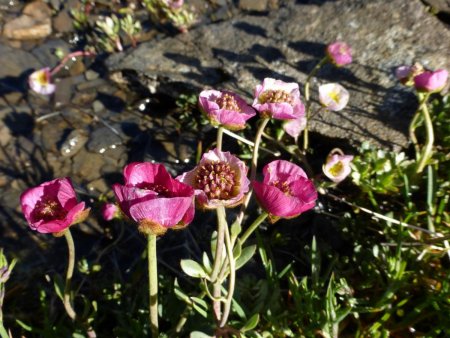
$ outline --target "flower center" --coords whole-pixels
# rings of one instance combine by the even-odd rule
[[[170,193],[169,189],[162,185],[156,183],[152,183],[144,182],[136,186],[141,189],[150,190],[155,192],[159,195],[166,197],[170,197]]]
[[[56,220],[60,220],[66,218],[67,212],[61,205],[57,200],[48,197],[44,197],[36,203],[33,213],[35,218],[39,220],[47,221]]]
[[[240,112],[241,110],[234,96],[227,93],[223,93],[221,97],[216,100],[216,102],[219,106],[222,109]]]
[[[48,84],[49,83],[48,74],[46,72],[42,71],[37,74],[37,78],[36,79],[39,84],[43,86]]]
[[[339,98],[340,100],[339,93],[340,92],[332,90],[334,91],[330,91],[330,93],[328,95],[331,99],[332,100],[336,103],[339,103]]]
[[[239,188],[235,171],[232,169],[228,163],[221,161],[212,161],[201,166],[198,170],[195,178],[196,188],[204,191],[209,199],[216,199],[227,200],[237,195],[239,191]]]
[[[290,196],[292,195],[292,193],[288,184],[286,181],[281,182],[279,181],[275,181],[271,183],[273,184],[272,185],[277,188],[281,190],[285,195]]]
[[[341,173],[344,168],[344,166],[342,162],[341,161],[337,162],[337,163],[330,167],[329,172],[332,176],[337,176]]]
[[[292,106],[293,102],[291,95],[287,92],[282,90],[267,90],[262,93],[259,97],[259,101],[264,104],[265,103],[288,103]]]

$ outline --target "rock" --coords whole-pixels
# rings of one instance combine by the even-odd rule
[[[53,69],[60,61],[56,54],[56,51],[59,50],[63,52],[63,55],[67,55],[70,51],[70,45],[62,39],[51,39],[42,44],[41,44],[32,50],[32,54],[43,64]]]
[[[99,74],[96,72],[92,70],[87,70],[85,73],[86,80],[89,81],[94,80],[98,78],[99,78]]]
[[[63,33],[68,33],[73,31],[74,30],[72,20],[73,20],[67,10],[64,10],[59,12],[57,16],[53,19],[53,26],[56,32]]]
[[[229,22],[206,25],[193,29],[187,34],[146,42],[128,53],[119,53],[111,56],[105,61],[110,72],[120,72],[121,76],[111,75],[112,79],[126,78],[127,74],[137,74],[134,78],[143,86],[176,98],[183,93],[200,90],[206,87],[227,88],[242,94],[251,103],[254,88],[267,76],[290,82],[299,82],[302,89],[306,76],[324,55],[326,44],[338,40],[347,41],[353,47],[354,63],[341,69],[328,65],[321,69],[311,87],[312,99],[317,102],[317,88],[320,83],[339,82],[349,90],[351,99],[347,108],[341,112],[316,115],[312,122],[311,130],[330,137],[345,139],[355,145],[366,140],[383,146],[403,147],[408,144],[407,129],[411,117],[418,105],[409,89],[400,86],[392,74],[397,66],[418,61],[430,68],[450,68],[450,31],[433,16],[429,14],[419,0],[378,0],[370,1],[342,0],[337,2],[327,1],[320,6],[300,4],[296,1],[288,2],[281,9],[271,11],[269,16],[239,15]],[[319,109],[318,105],[313,104],[313,111]]]
[[[239,0],[239,8],[243,10],[250,11],[266,11],[268,8],[268,0]]]
[[[70,103],[74,92],[74,87],[73,78],[71,77],[66,77],[68,78],[57,79],[57,81],[55,81],[56,85],[56,89],[54,94],[54,98],[55,106],[59,108],[65,106]]]
[[[101,174],[100,170],[104,164],[104,156],[98,153],[94,153],[86,151],[85,149],[81,149],[73,158],[72,170],[74,174],[79,176],[83,181],[91,181],[100,178]]]
[[[88,139],[88,137],[85,131],[79,129],[75,129],[69,133],[64,141],[60,147],[60,152],[63,157],[71,157],[73,156],[84,147]]]
[[[3,121],[4,120],[0,120],[0,145],[2,146],[6,146],[10,141],[12,137],[10,129],[7,127]]]
[[[10,21],[5,24],[3,30],[3,34],[6,38],[10,39],[21,40],[28,40],[39,39],[44,38],[48,36],[52,33],[51,21],[50,19],[46,19],[42,21],[26,15],[23,15]]]
[[[48,5],[45,2],[37,0],[39,1],[34,1],[27,4],[23,9],[22,13],[40,21],[44,21],[48,19],[52,16],[52,11]]]
[[[122,138],[114,132],[108,127],[99,127],[92,132],[90,136],[87,144],[87,148],[89,151],[102,154],[109,149],[115,149],[118,145],[122,144]]]
[[[28,71],[32,69],[39,69],[43,67],[43,66],[35,56],[30,53],[23,50],[10,47],[0,43],[1,66],[0,69],[0,80],[3,84],[8,85],[9,81],[15,82],[16,78],[22,76]],[[4,89],[0,88],[0,92]]]
[[[102,102],[98,101],[100,100],[95,100],[92,105],[92,110],[93,108],[94,113],[98,113],[104,110],[105,108],[105,107]]]

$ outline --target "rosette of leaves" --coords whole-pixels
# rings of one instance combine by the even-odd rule
[[[359,155],[356,155],[352,163],[352,176],[353,183],[360,187],[364,192],[369,193],[388,194],[397,193],[404,184],[404,175],[408,173],[412,168],[414,162],[406,158],[405,153],[401,152],[400,153],[392,152],[380,149],[377,149],[368,142],[364,142],[359,149]]]

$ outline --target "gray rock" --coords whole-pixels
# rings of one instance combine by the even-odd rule
[[[88,139],[88,137],[85,131],[79,129],[75,129],[69,133],[64,141],[60,147],[60,152],[63,157],[70,157],[74,156],[77,152],[81,150],[86,143]]]
[[[240,0],[239,3],[239,8],[243,10],[252,11],[266,11],[268,7],[268,0]]]
[[[402,147],[407,145],[407,127],[412,114],[417,107],[413,94],[398,84],[393,75],[394,67],[418,61],[430,68],[450,67],[450,32],[441,22],[427,12],[420,0],[376,0],[372,1],[354,0],[342,0],[337,2],[324,2],[321,6],[297,4],[293,1],[278,10],[271,11],[268,16],[241,15],[231,21],[199,27],[185,34],[176,37],[150,41],[129,52],[110,56],[106,63],[110,71],[121,73],[111,79],[122,79],[131,70],[136,71],[139,81],[152,91],[157,91],[175,97],[190,90],[198,91],[205,87],[228,88],[242,94],[250,101],[255,86],[266,76],[303,84],[309,72],[324,55],[326,44],[339,40],[348,42],[353,47],[354,63],[344,68],[337,68],[327,65],[318,74],[311,88],[313,100],[317,100],[317,85],[327,82],[339,82],[350,91],[351,101],[346,109],[338,113],[319,114],[312,121],[312,130],[328,136],[348,140],[354,144],[367,140],[385,146]],[[315,104],[313,110],[319,109]]]
[[[25,72],[31,69],[38,69],[44,67],[35,56],[30,53],[23,50],[10,47],[0,43],[0,50],[1,60],[2,64],[0,68],[0,79],[5,82],[7,77],[13,78],[21,76]]]
[[[81,149],[73,158],[72,171],[76,175],[85,181],[91,181],[97,179],[101,177],[101,172],[100,170],[104,164],[104,156],[98,153],[94,153],[86,151],[85,149]]]
[[[53,26],[56,32],[63,33],[68,33],[73,31],[74,29],[73,24],[73,20],[67,10],[64,10],[59,12],[57,16],[53,19]]]
[[[108,127],[99,127],[92,132],[90,136],[87,144],[87,148],[89,151],[102,154],[109,149],[114,149],[122,143],[122,138],[114,132]]]
[[[56,50],[61,50],[63,53],[63,55],[67,55],[70,51],[70,45],[62,39],[53,39],[45,42],[32,50],[32,54],[43,64],[51,68],[55,67],[61,60],[55,54]]]

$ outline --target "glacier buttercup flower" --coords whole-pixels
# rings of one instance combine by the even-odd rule
[[[219,207],[217,206],[233,207],[241,203],[249,188],[249,181],[247,177],[248,169],[245,164],[235,156],[227,152],[223,152],[215,149],[203,154],[200,162],[194,169],[179,176],[177,179],[184,183],[188,184],[195,189],[197,203],[201,208],[212,209]]]
[[[330,154],[327,158],[326,162],[322,168],[324,174],[333,182],[338,183],[342,181],[350,174],[351,170],[350,162],[353,160],[353,156],[349,155],[339,154],[333,153],[335,154]]]
[[[22,211],[31,229],[35,230],[41,233],[50,233],[57,234],[62,232],[72,225],[81,222],[87,218],[90,209],[85,207],[85,202],[78,203],[70,178],[58,178],[27,190],[21,195],[20,200]]]
[[[418,91],[429,92],[437,92],[443,89],[447,82],[448,76],[448,71],[444,69],[440,69],[435,71],[426,71],[414,77],[414,83],[415,87]]]
[[[327,109],[333,111],[339,111],[345,108],[349,100],[349,93],[344,87],[339,84],[335,83],[330,83],[319,86],[319,100],[322,105]]]
[[[299,84],[295,83],[287,83],[280,80],[276,80],[272,78],[265,78],[262,84],[256,86],[254,97],[255,96],[252,106],[264,117],[285,120],[295,119],[304,114],[305,108],[300,98]]]
[[[296,140],[304,129],[305,129],[307,120],[306,121],[306,116],[302,115],[297,118],[292,120],[288,120],[284,122],[282,127],[285,132]]]
[[[332,63],[339,67],[349,64],[352,62],[352,52],[350,46],[344,42],[335,42],[333,43],[328,45],[326,50],[328,58],[329,58]]]
[[[252,183],[254,192],[259,203],[269,214],[269,217],[273,222],[280,218],[293,218],[314,207],[317,196],[317,192],[311,180],[309,180],[305,172],[298,166],[288,161],[282,160],[276,160],[266,165],[263,169],[263,182],[253,181]]]
[[[113,185],[113,189],[121,210],[130,218],[139,224],[138,229],[145,234],[161,235],[165,233],[168,228],[182,228],[188,225],[192,221],[195,212],[194,203],[194,191],[191,187],[172,178],[163,165],[144,162],[140,163],[136,162],[128,165],[124,168],[124,185],[117,184]]]
[[[415,84],[414,83],[413,78],[418,75],[424,72],[424,69],[422,65],[418,63],[415,63],[415,64],[411,66],[403,65],[398,67],[395,71],[395,75],[398,80],[403,84],[407,86],[411,86]]]
[[[56,88],[55,84],[51,83],[51,75],[50,68],[47,67],[42,69],[35,71],[29,76],[28,81],[30,88],[34,91],[39,94],[45,95],[49,95],[53,93]]]
[[[240,130],[245,128],[246,121],[257,114],[241,97],[234,93],[228,91],[204,90],[199,94],[199,104],[200,108],[205,114],[213,125],[221,125],[231,130]]]

